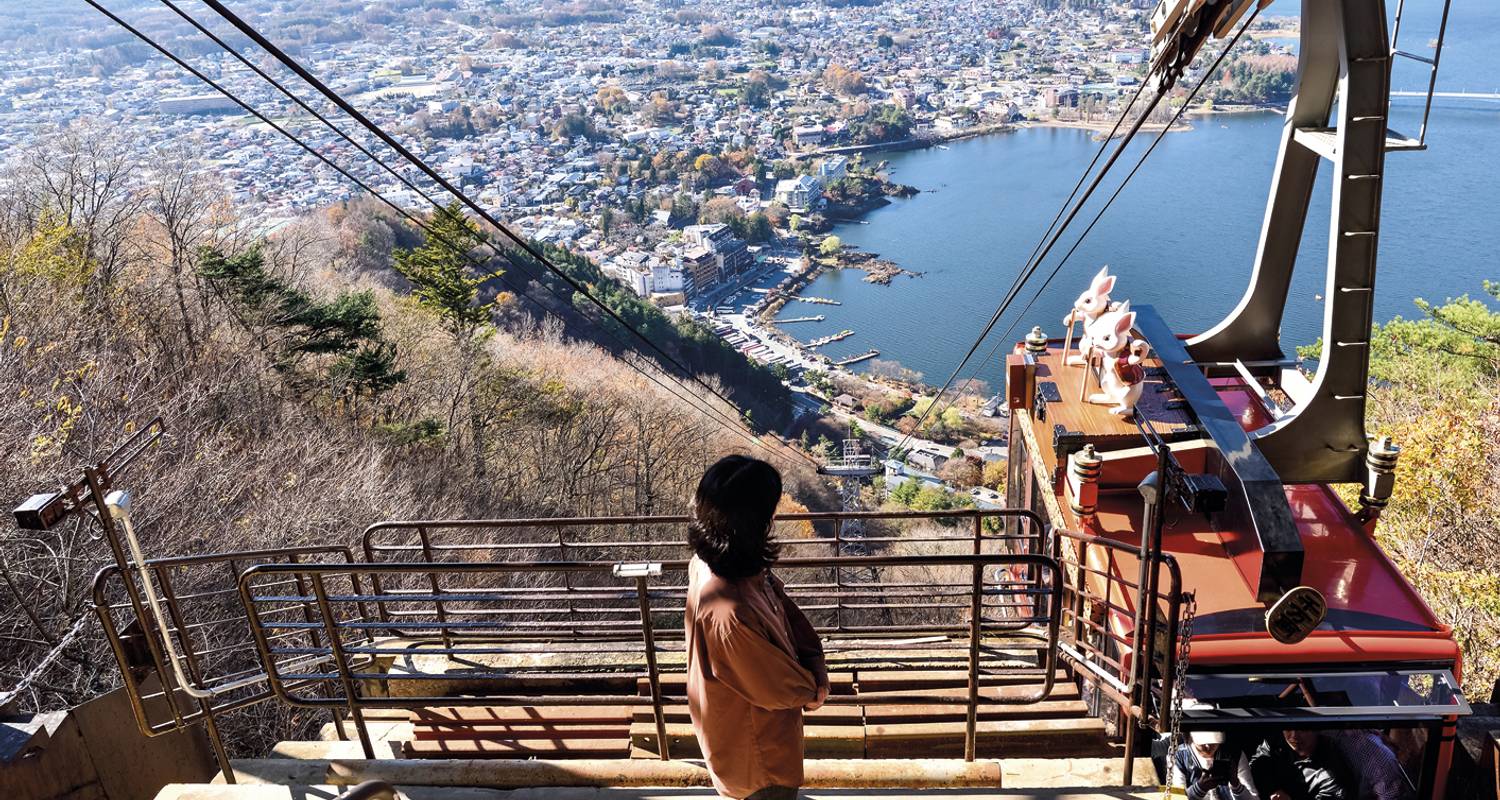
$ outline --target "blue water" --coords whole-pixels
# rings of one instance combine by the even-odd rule
[[[889,288],[862,282],[862,272],[829,273],[805,292],[842,301],[842,306],[819,306],[828,320],[798,330],[809,337],[850,327],[857,335],[823,349],[840,358],[872,348],[937,382],[946,378],[980,330],[1099,144],[1084,131],[1040,128],[950,144],[949,148],[886,154],[897,180],[922,192],[834,230],[844,241],[925,274],[920,278],[898,278]],[[1115,296],[1155,305],[1178,331],[1198,331],[1219,321],[1239,301],[1249,279],[1282,126],[1279,113],[1196,116],[1193,130],[1169,134],[1030,311],[1017,313],[1073,241],[1066,237],[996,330],[1016,340],[1035,323],[1056,336],[1071,301],[1103,263],[1120,276]],[[1376,305],[1377,320],[1417,313],[1411,301],[1480,293],[1480,280],[1500,278],[1500,102],[1448,100],[1436,103],[1428,128],[1429,151],[1392,153],[1387,160]],[[1455,1],[1438,89],[1494,92],[1500,81],[1500,7]],[[1316,188],[1283,325],[1285,349],[1314,341],[1321,334],[1330,191],[1325,174]],[[1437,32],[1433,3],[1410,2],[1402,48],[1423,48]],[[1421,100],[1398,100],[1391,127],[1414,135],[1420,118]],[[1425,73],[1402,66],[1393,80],[1396,89],[1425,89]],[[1108,180],[1091,207],[1070,229],[1075,237],[1116,183]],[[1123,176],[1151,136],[1142,134],[1112,175]],[[979,376],[998,386],[1000,369],[991,362]],[[1280,0],[1273,13],[1295,13],[1298,5]]]

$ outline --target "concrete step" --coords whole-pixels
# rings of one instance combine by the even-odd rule
[[[486,787],[505,789],[552,787],[708,787],[708,774],[700,763],[679,760],[621,759],[550,760],[546,759],[442,759],[426,760],[339,758],[321,759],[236,759],[231,763],[241,785],[273,784],[284,786],[335,785],[350,786],[366,780],[384,780],[397,786]],[[805,762],[805,785],[814,788],[855,788],[878,789],[911,788],[1049,788],[1082,786],[1109,787],[1121,784],[1122,759],[1116,758],[1029,758],[983,759],[968,763],[958,759],[810,759]],[[1141,781],[1155,780],[1149,759],[1137,758],[1134,775]],[[183,800],[214,800],[206,797]]]
[[[604,706],[527,706],[433,707],[411,710],[400,710],[415,724],[432,724],[461,721],[470,722],[486,722],[565,721],[571,723],[613,723],[629,721],[632,707],[624,705]]]
[[[981,705],[975,710],[980,721],[990,721],[1022,719],[1057,719],[1073,717],[1086,717],[1088,713],[1087,705],[1082,700],[1048,700],[1035,703],[1011,705]],[[964,705],[943,704],[939,705],[863,705],[866,724],[882,724],[920,722],[948,722],[966,720],[967,710]]]
[[[565,739],[622,739],[629,735],[630,723],[622,722],[615,724],[601,724],[595,723],[573,724],[551,722],[539,723],[505,723],[459,722],[436,726],[418,726],[408,741],[450,741],[490,739],[532,740]]]
[[[830,693],[837,695],[851,695],[855,693],[855,672],[829,672]],[[684,696],[686,692],[686,674],[682,672],[662,673],[659,680],[663,693],[668,696]],[[640,696],[650,696],[650,684],[648,678],[639,678],[637,684],[637,691]]]
[[[863,707],[846,705],[825,705],[812,712],[804,712],[804,719],[808,725],[861,725],[864,721]],[[691,723],[688,705],[668,705],[663,708],[667,723]],[[631,719],[637,723],[654,723],[653,710],[648,706],[634,708]]]
[[[998,701],[1014,701],[1036,697],[1042,688],[1041,682],[1020,684],[980,686],[979,695],[982,699]],[[859,694],[860,698],[876,701],[883,697],[898,695],[909,695],[915,692],[934,697],[967,697],[967,686],[955,687],[930,687],[917,690],[899,690],[864,689]],[[1078,687],[1070,682],[1057,682],[1045,699],[1074,699],[1079,697]]]
[[[812,712],[805,712],[804,717],[808,724],[823,725],[849,725],[925,721],[952,721],[965,719],[967,711],[963,705],[941,704],[915,706],[870,704],[860,706],[826,705]],[[1080,700],[1050,700],[1037,703],[1010,705],[982,705],[977,709],[980,720],[1023,719],[1052,719],[1087,715],[1087,705]],[[668,705],[663,708],[667,723],[686,723],[691,721],[687,705]],[[637,707],[630,718],[637,723],[653,723],[655,718],[650,707]]]
[[[857,672],[858,687],[861,694],[878,691],[903,691],[966,688],[968,684],[968,674],[966,670],[908,670],[882,669]],[[981,669],[979,677],[980,687],[1030,685],[1039,688],[1045,677],[1045,671],[1005,669]],[[1064,670],[1057,670],[1054,684],[1061,685],[1069,682]]]

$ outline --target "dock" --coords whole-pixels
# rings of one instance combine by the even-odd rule
[[[805,346],[810,349],[820,347],[824,345],[843,340],[853,335],[854,331],[846,329],[835,334],[819,338],[808,342]]]
[[[865,353],[848,358],[832,362],[834,366],[842,367],[878,357],[880,355],[880,351],[876,349],[872,349]]]
[[[810,316],[781,319],[773,319],[771,323],[780,324],[804,322],[821,322],[827,318],[823,315]]]
[[[829,305],[842,305],[841,301],[818,297],[791,295],[790,299],[802,302]]]

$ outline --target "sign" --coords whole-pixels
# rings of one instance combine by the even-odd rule
[[[1266,613],[1266,627],[1269,634],[1282,644],[1294,644],[1303,640],[1325,619],[1327,611],[1326,600],[1318,590],[1307,586],[1298,586],[1285,593]]]

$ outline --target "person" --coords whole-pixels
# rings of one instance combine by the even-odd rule
[[[1191,731],[1188,744],[1180,745],[1174,757],[1172,787],[1184,789],[1189,800],[1204,800],[1211,797],[1215,800],[1256,800],[1258,796],[1247,756],[1241,751],[1225,751],[1221,759],[1220,752],[1224,747],[1225,735],[1218,731]]]
[[[1254,783],[1268,800],[1347,800],[1352,794],[1349,770],[1335,746],[1310,730],[1285,730],[1280,737],[1271,737],[1261,744],[1250,761]]]
[[[728,456],[710,467],[701,479],[692,502],[688,539],[695,556],[690,560],[685,620],[687,643],[687,690],[691,721],[715,789],[724,797],[775,800],[796,797],[803,778],[803,710],[817,710],[827,699],[829,684],[820,640],[809,620],[787,595],[781,581],[770,570],[780,551],[770,532],[782,489],[780,474],[769,464],[747,456]]]
[[[1396,756],[1377,731],[1365,730],[1348,730],[1339,732],[1333,739],[1347,765],[1358,765],[1357,792],[1351,793],[1352,797],[1362,800],[1413,800],[1415,792]]]

